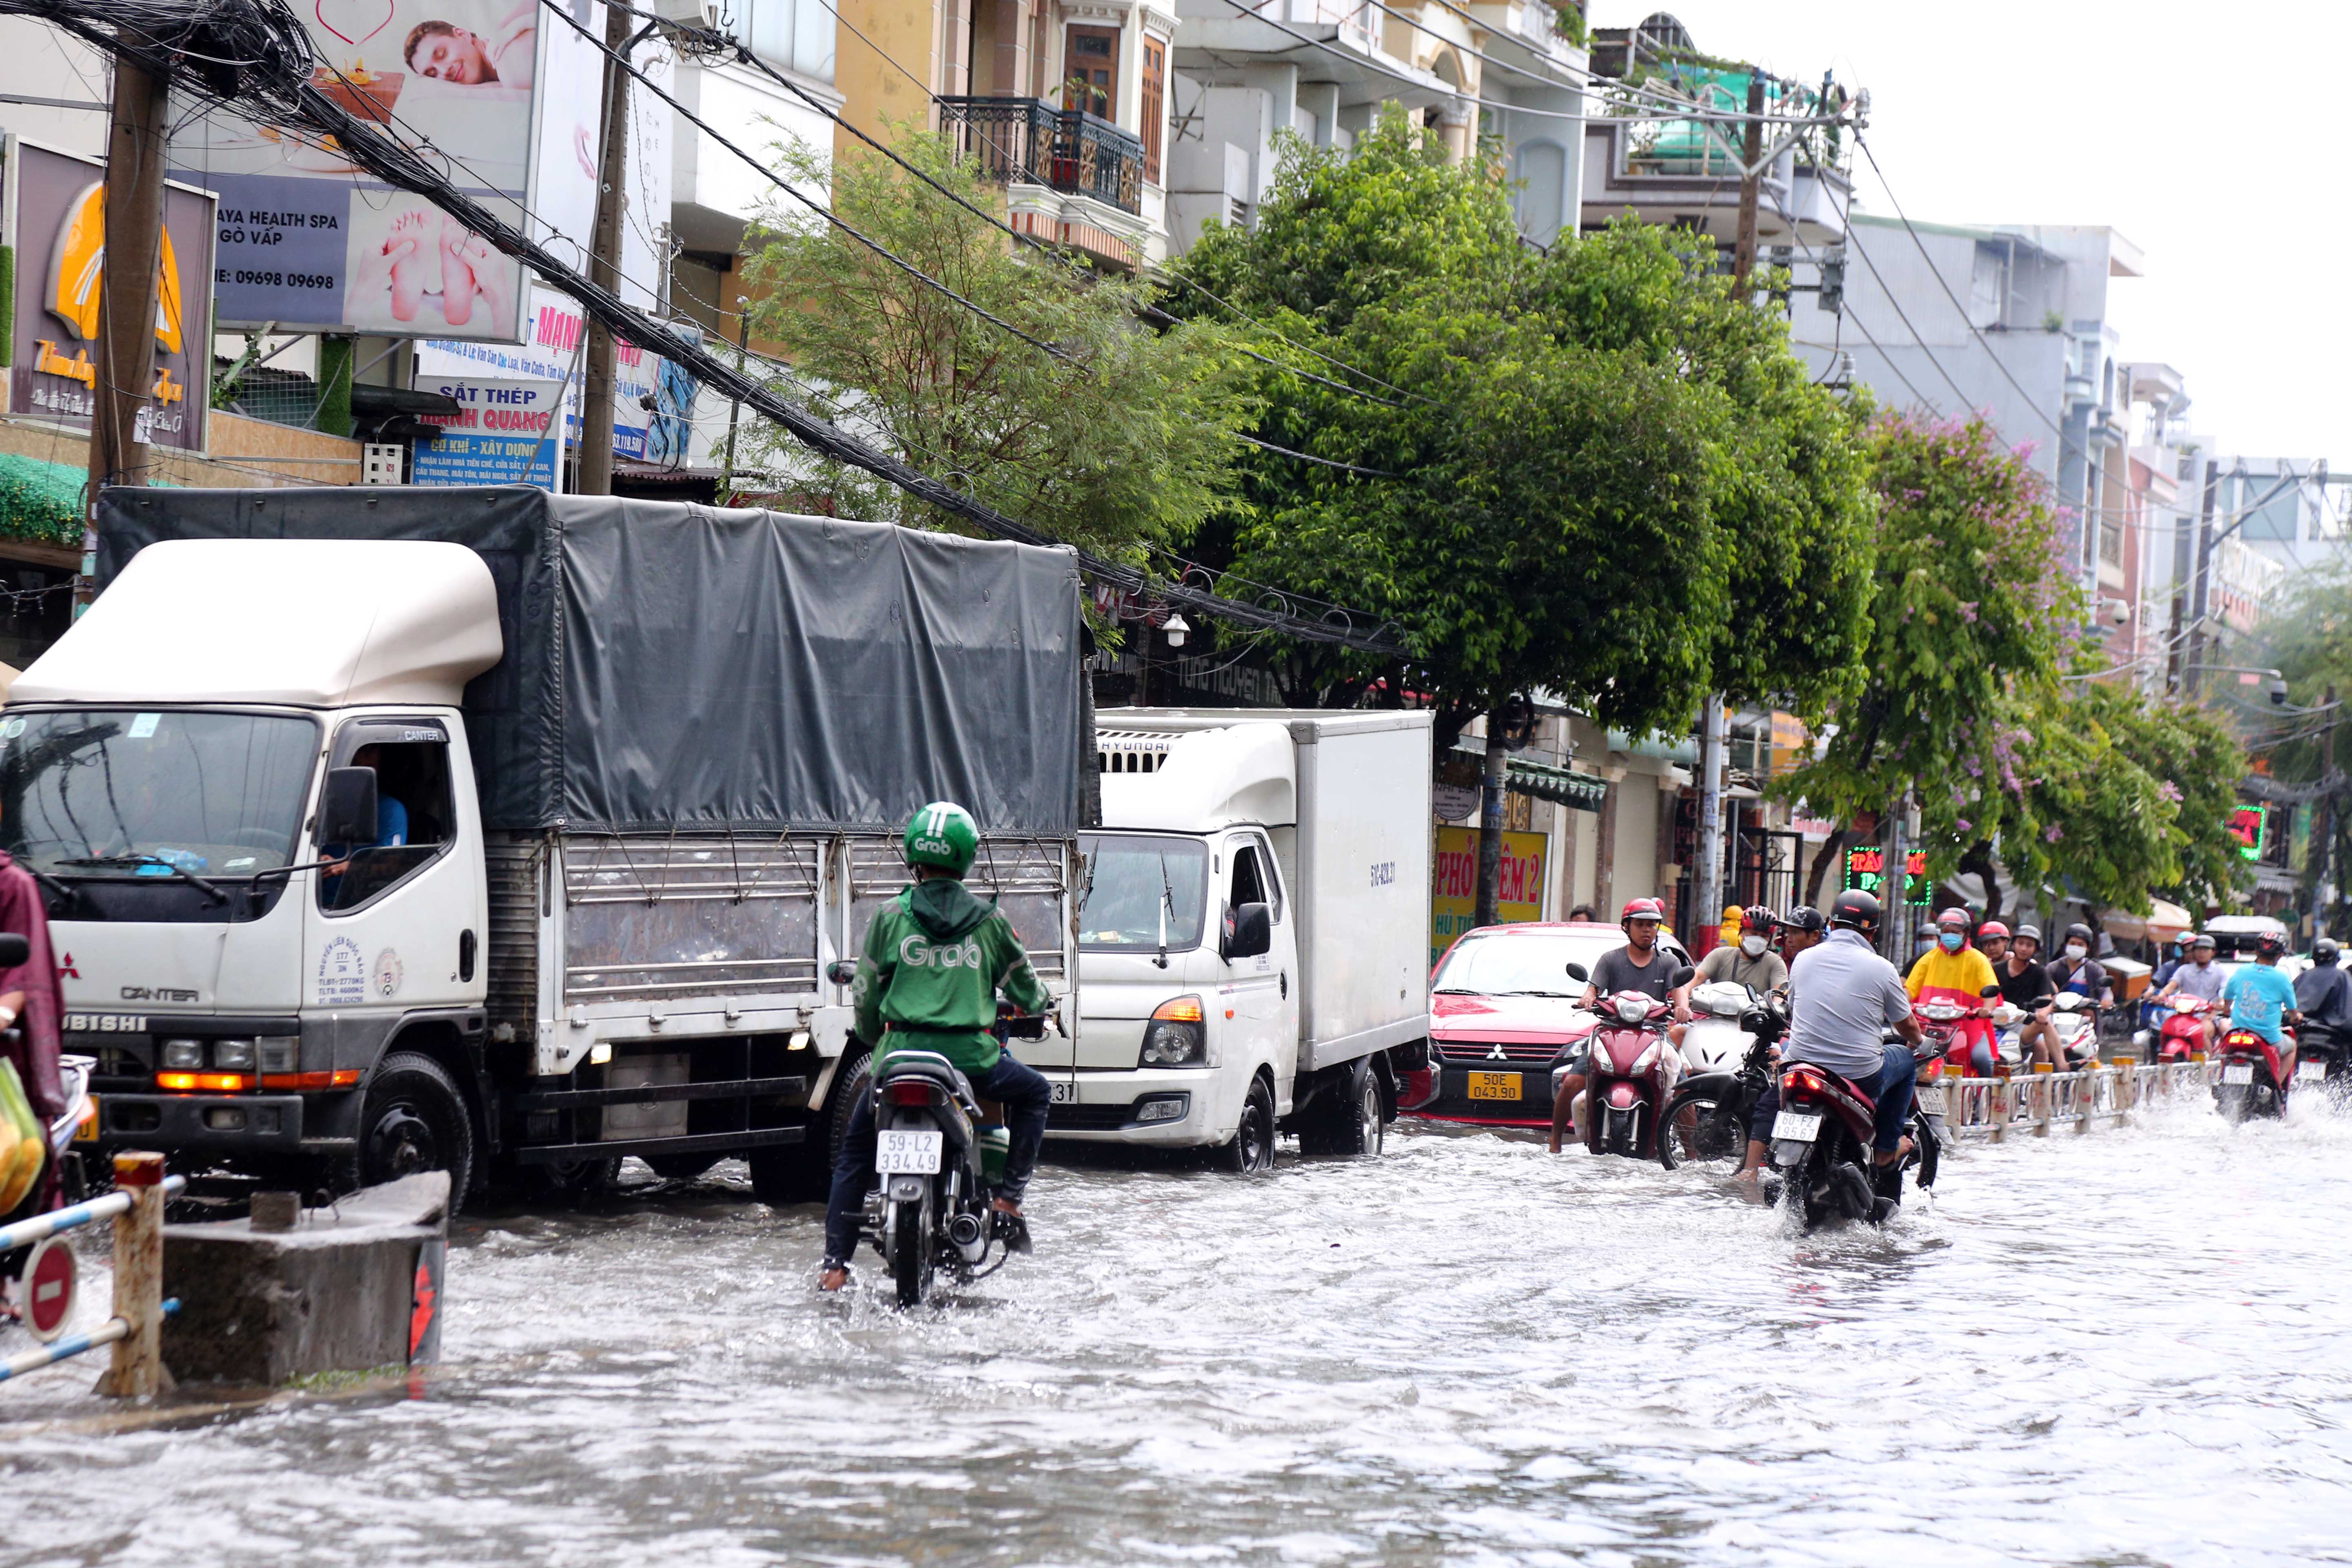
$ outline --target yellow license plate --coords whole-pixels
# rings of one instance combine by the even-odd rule
[[[93,1095],[88,1098],[89,1110],[78,1122],[73,1141],[77,1142],[94,1142],[99,1136],[99,1098]]]
[[[1487,1071],[1472,1071],[1467,1076],[1467,1097],[1473,1100],[1517,1100],[1521,1099],[1522,1074]]]

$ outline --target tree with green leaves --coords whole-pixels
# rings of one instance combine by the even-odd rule
[[[849,225],[956,294],[1057,352],[1053,355],[992,323],[816,216],[782,205],[763,214],[751,243],[751,331],[781,348],[816,413],[864,433],[998,511],[1114,558],[1139,561],[1149,545],[1186,540],[1234,486],[1239,432],[1253,424],[1257,410],[1226,329],[1204,321],[1154,332],[1139,321],[1155,291],[1146,281],[1097,273],[1049,250],[1015,246],[1001,229],[879,155],[858,152],[835,159],[798,142],[776,150],[795,181],[832,191],[832,208]],[[751,438],[751,462],[788,475],[815,505],[850,516],[961,532],[963,525],[861,469],[809,456],[781,433],[761,426]],[[943,137],[910,130],[894,142],[895,153],[972,207],[1001,214],[1003,195]]]

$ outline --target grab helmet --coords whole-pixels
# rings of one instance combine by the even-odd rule
[[[975,819],[961,805],[949,802],[936,802],[921,807],[906,826],[902,841],[903,858],[908,865],[935,868],[961,879],[968,870],[978,853],[980,835]]]

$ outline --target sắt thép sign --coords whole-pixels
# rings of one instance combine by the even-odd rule
[[[415,443],[410,483],[426,486],[480,486],[525,484],[552,490],[562,442],[550,429],[560,405],[560,384],[552,381],[496,380],[427,377],[417,380],[416,388],[449,396],[461,405],[456,415],[423,415],[421,419],[440,428],[438,439]]]
[[[103,344],[99,341],[104,235],[104,164],[10,137],[5,146],[8,168],[7,240],[16,258],[13,363],[9,374],[9,411],[15,414],[88,427],[101,388]],[[205,194],[172,182],[164,192],[164,222],[154,300],[154,368],[139,423],[142,441],[192,451],[204,450],[211,346],[213,201]]]

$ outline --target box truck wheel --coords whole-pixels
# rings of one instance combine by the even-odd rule
[[[856,1103],[867,1092],[871,1079],[871,1052],[864,1052],[843,1062],[822,1110],[812,1113],[804,1141],[801,1144],[755,1148],[745,1154],[756,1198],[772,1206],[824,1201],[828,1197],[834,1166]]]
[[[1276,1135],[1275,1103],[1271,1086],[1262,1073],[1252,1079],[1234,1137],[1218,1151],[1218,1164],[1234,1173],[1246,1175],[1267,1173],[1273,1169]]]
[[[1333,1071],[1299,1130],[1301,1152],[1354,1157],[1379,1155],[1383,1146],[1384,1124],[1381,1087],[1368,1056]]]
[[[459,1090],[444,1068],[431,1057],[403,1050],[385,1057],[370,1078],[362,1103],[355,1169],[346,1172],[359,1186],[373,1185],[436,1168],[449,1173],[454,1207],[468,1190],[474,1155],[471,1122]]]

